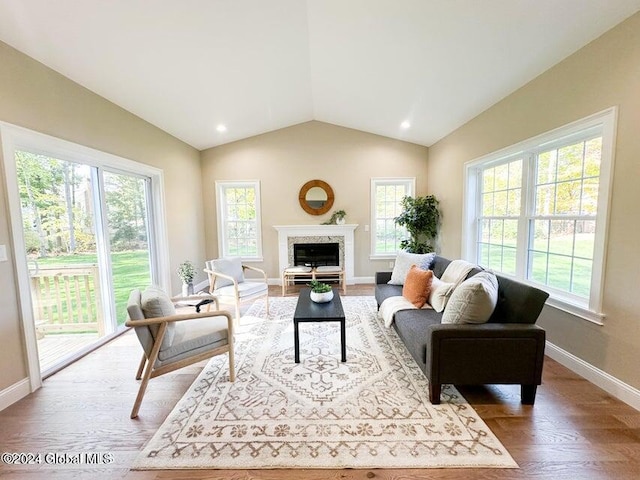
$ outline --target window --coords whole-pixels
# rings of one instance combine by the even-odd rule
[[[260,202],[260,190],[258,181],[235,181],[231,182],[216,182],[218,205],[218,224],[220,256],[238,256],[246,260],[262,261]]]
[[[466,204],[464,240],[464,250],[467,257],[485,267],[535,285],[550,292],[550,304],[598,323],[602,320],[601,293],[610,181],[613,161],[612,155],[616,110],[609,110],[469,163],[466,167]]]
[[[395,257],[401,241],[408,236],[405,228],[396,225],[393,219],[401,213],[401,201],[404,196],[413,196],[415,191],[415,178],[372,178],[371,183],[371,200],[372,218],[371,222],[372,250],[372,257]]]

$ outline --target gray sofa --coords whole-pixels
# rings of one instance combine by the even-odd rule
[[[416,309],[402,310],[396,313],[393,326],[416,362],[420,365],[429,381],[429,398],[432,404],[440,404],[441,384],[475,385],[486,384],[521,384],[521,400],[523,404],[534,404],[537,387],[541,382],[545,343],[545,331],[535,324],[548,296],[547,292],[498,275],[498,302],[494,313],[486,324],[441,324],[442,314],[430,309]],[[402,286],[386,284],[391,277],[391,272],[376,272],[375,296],[379,306],[387,297],[402,295]],[[439,279],[450,260],[437,255],[430,267]],[[468,278],[482,270],[477,268],[469,272]]]

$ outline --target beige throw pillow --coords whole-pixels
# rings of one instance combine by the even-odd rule
[[[428,299],[428,302],[435,311],[439,313],[444,311],[447,303],[454,290],[454,284],[452,283],[444,282],[434,276],[432,280],[431,288]]]
[[[496,306],[498,297],[498,285],[496,276],[492,272],[483,271],[462,282],[454,291],[449,301],[446,306],[442,319],[442,323],[456,324],[465,323],[479,324],[487,322],[491,316]]]

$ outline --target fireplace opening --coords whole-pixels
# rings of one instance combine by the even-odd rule
[[[294,255],[294,265],[299,266],[317,267],[318,266],[339,266],[339,243],[298,243],[293,245]]]

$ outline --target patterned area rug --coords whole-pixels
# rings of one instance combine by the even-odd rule
[[[227,356],[212,359],[134,462],[135,469],[213,468],[218,469],[286,468],[355,468],[518,467],[513,459],[472,408],[452,386],[444,386],[442,395],[443,403],[437,406],[430,404],[427,395],[427,380],[393,330],[385,328],[378,318],[374,297],[342,297],[347,323],[347,363],[340,363],[340,338],[338,322],[300,324],[301,364],[294,363],[292,318],[297,298],[270,298],[270,313],[267,318],[264,301],[256,302],[242,319],[236,342],[237,380],[229,383]]]

